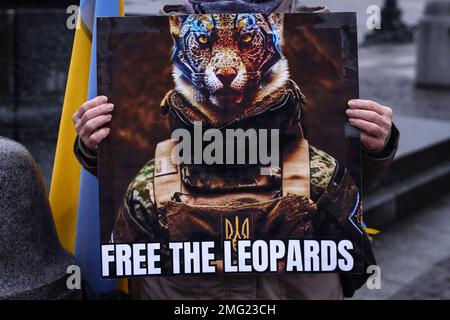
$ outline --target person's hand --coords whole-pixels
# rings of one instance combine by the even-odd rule
[[[107,97],[103,96],[98,96],[84,103],[75,113],[72,119],[77,133],[86,147],[92,150],[96,150],[99,143],[107,137],[110,132],[109,128],[103,126],[111,121],[112,117],[111,113],[115,105],[108,103]]]
[[[374,152],[377,151],[382,150],[390,136],[392,125],[393,110],[389,107],[383,106],[373,101],[357,99],[353,99],[348,102],[350,108],[346,111],[350,124],[354,127],[358,128],[361,132],[361,143],[366,150]]]

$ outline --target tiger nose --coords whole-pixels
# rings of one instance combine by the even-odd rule
[[[235,68],[231,67],[220,67],[222,68],[217,68],[215,73],[216,73],[217,78],[221,81],[224,86],[229,86],[236,77],[237,75],[237,71]]]

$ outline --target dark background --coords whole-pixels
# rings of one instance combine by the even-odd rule
[[[54,153],[57,137],[72,47],[74,30],[69,30],[66,26],[66,22],[69,16],[66,12],[66,7],[79,1],[45,1],[9,1],[1,0],[0,5],[0,136],[11,138],[27,146],[42,171],[48,188],[52,171]]]
[[[99,167],[101,232],[102,242],[108,242],[113,221],[128,185],[143,165],[152,158],[157,143],[170,137],[167,125],[167,118],[159,114],[159,105],[165,94],[174,87],[171,71],[170,56],[172,41],[169,31],[168,17],[100,18],[98,26],[98,93],[107,95],[115,107],[111,124],[111,134],[100,147]],[[309,124],[308,139],[311,144],[331,154],[341,163],[350,168],[357,180],[360,176],[359,162],[360,158],[359,143],[351,145],[345,136],[344,129],[347,119],[345,112],[349,98],[358,98],[357,43],[354,13],[320,15],[298,14],[285,16],[284,46],[283,50],[288,61],[292,79],[298,84],[308,100],[306,111]]]

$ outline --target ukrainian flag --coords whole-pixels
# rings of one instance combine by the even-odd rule
[[[123,15],[123,0],[80,0],[80,12],[74,42],[60,126],[50,191],[50,201],[59,238],[65,248],[74,253],[82,273],[82,278],[86,281],[93,292],[106,292],[116,289],[117,281],[101,279],[100,262],[99,209],[98,198],[98,183],[96,178],[80,167],[73,153],[73,144],[76,137],[76,133],[72,121],[72,116],[79,107],[87,100],[97,96],[96,40],[96,17],[116,16]],[[125,289],[125,284],[121,287]]]

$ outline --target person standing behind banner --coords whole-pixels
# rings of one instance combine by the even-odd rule
[[[392,123],[392,109],[371,101],[357,99],[349,101],[349,108],[347,112],[350,124],[361,130],[361,142],[363,149],[363,183],[366,188],[375,181],[391,163],[397,150],[399,135],[398,131]],[[83,166],[92,173],[96,175],[97,162],[96,149],[98,145],[109,133],[109,128],[101,128],[111,120],[111,114],[113,107],[106,97],[101,96],[86,102],[74,115],[73,120],[79,136],[75,142],[75,153]],[[289,12],[292,5],[292,1],[286,0],[250,2],[242,1],[216,1],[216,2],[188,0],[185,6],[167,6],[162,10],[166,12],[183,14],[190,13],[214,13],[247,12]],[[330,281],[325,282],[311,279],[308,286],[314,292],[305,292],[305,298],[318,298],[339,299],[343,297],[342,287],[338,282]],[[314,12],[327,10],[323,7],[309,8],[297,5],[301,12]],[[270,292],[271,288],[257,288],[261,290]]]

